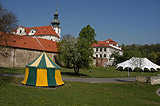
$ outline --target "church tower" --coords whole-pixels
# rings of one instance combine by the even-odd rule
[[[59,27],[60,21],[58,19],[58,15],[57,10],[56,8],[56,13],[54,15],[54,19],[51,23],[53,28],[60,38],[61,31],[61,27]]]

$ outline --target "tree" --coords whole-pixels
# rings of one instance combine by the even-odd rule
[[[135,57],[131,58],[131,59],[130,63],[132,67],[135,67],[133,68],[131,69],[138,68],[142,68],[143,66],[143,62],[144,62],[143,58]]]
[[[156,63],[158,56],[155,52],[153,52],[149,54],[148,57],[152,62]]]
[[[13,40],[9,37],[13,35],[10,33],[14,30],[13,29],[17,28],[17,25],[18,21],[16,15],[12,12],[8,10],[4,7],[2,5],[0,1],[0,33],[1,31],[0,36],[0,44],[2,41],[6,43],[11,40]],[[4,37],[5,34],[5,39]]]
[[[140,72],[143,66],[144,60],[143,58],[135,57],[131,58],[131,61],[130,62],[132,70],[136,70],[138,75],[139,71]],[[129,66],[128,68],[128,78],[129,76]]]
[[[72,63],[71,65],[71,60],[73,57],[73,52],[76,52],[74,51],[76,44],[77,46],[77,38],[74,37],[70,35],[67,35],[63,37],[61,42],[58,42],[57,45],[58,50],[59,54],[60,61],[61,60],[62,60],[64,65],[69,68],[70,66],[71,68]]]
[[[81,52],[81,46],[79,42],[78,44],[78,39],[70,35],[67,35],[63,37],[62,41],[61,41],[57,43],[59,55],[60,58],[63,62],[65,66],[69,67],[73,67],[74,69],[75,74],[79,74],[79,70],[82,66],[83,61],[82,60],[83,58],[80,52]]]
[[[87,40],[84,42],[89,44],[87,45],[91,47],[93,44],[93,43],[97,43],[97,41],[95,39],[96,34],[95,33],[94,29],[89,25],[88,25],[82,29],[79,34],[79,39],[83,39],[83,38]]]
[[[89,65],[92,61],[94,50],[93,52],[93,48],[90,47],[94,44],[92,43],[97,43],[97,41],[95,39],[96,33],[95,35],[95,30],[89,25],[88,25],[85,27],[80,31],[78,39],[79,39],[78,41],[80,53],[82,55],[83,59],[82,58],[83,64],[83,66],[88,67],[89,67]]]
[[[124,56],[120,55],[119,52],[113,52],[110,57],[110,59],[114,58],[113,65],[116,65],[121,62],[125,61],[125,60]]]
[[[158,58],[157,56],[156,62],[159,66],[160,64],[160,52],[157,52]]]
[[[96,43],[95,37],[96,33],[95,35],[94,29],[92,29],[90,25],[88,25],[81,30],[78,38],[75,38],[71,36],[65,36],[62,40],[62,41],[57,44],[58,46],[58,51],[60,54],[61,59],[62,57],[63,62],[67,63],[67,61],[69,65],[70,63],[72,67],[73,66],[75,74],[79,74],[79,69],[83,67],[89,67],[90,64],[92,60],[93,54],[93,48],[92,50],[91,46],[95,41]]]

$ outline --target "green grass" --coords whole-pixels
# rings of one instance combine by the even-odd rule
[[[108,68],[100,67],[93,67],[89,69],[82,69],[81,68],[80,73],[79,75],[75,75],[74,72],[74,70],[72,69],[65,68],[61,68],[61,73],[63,77],[75,77],[90,78],[120,78],[127,77],[128,73],[127,71],[119,71],[114,68],[116,67],[106,67]],[[25,68],[0,68],[0,73],[4,73],[19,74],[25,74]],[[138,75],[141,76],[151,76],[155,75],[160,74],[160,71],[156,72],[138,72],[140,73],[134,72],[130,72],[130,77],[134,77]]]
[[[124,83],[114,83],[106,84],[108,83],[98,84],[92,83],[70,82],[65,82],[65,85],[58,88],[49,89],[47,88],[38,88],[36,87],[20,86],[16,84],[19,83],[24,79],[9,77],[4,77],[0,76],[0,106],[28,106],[32,105],[35,106],[159,106],[160,104],[160,97],[155,93],[156,91],[160,86],[156,85],[152,86],[148,84],[134,82]]]
[[[95,78],[121,78],[126,77],[128,76],[128,72],[126,71],[120,71],[115,69],[117,68],[113,67],[106,67],[108,68],[100,67],[93,67],[90,69],[81,69],[80,71],[80,75],[76,76],[72,76],[74,75],[74,70],[72,69],[62,68],[61,71],[62,76],[69,77],[67,76],[72,77],[80,77]],[[140,73],[134,72],[130,72],[130,77],[134,77],[138,75],[143,76],[153,76],[159,74],[160,74],[160,71],[156,72],[138,72]]]
[[[0,67],[0,74],[4,73],[5,74],[24,74],[25,72],[25,68],[10,68],[4,67]]]

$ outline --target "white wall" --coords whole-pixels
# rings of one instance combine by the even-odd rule
[[[59,27],[53,27],[53,28],[59,37],[60,37],[61,32],[61,28]]]
[[[115,50],[117,53],[118,51],[120,55],[123,55],[123,52],[122,51],[112,47],[106,47],[106,51],[104,51],[104,47],[103,46],[102,51],[100,51],[100,47],[98,47],[98,51],[96,51],[96,47],[93,48],[94,52],[93,56],[96,57],[96,53],[98,56],[98,58],[100,58],[100,54],[102,54],[102,58],[103,58],[107,59],[109,64],[112,64],[114,59],[113,57],[110,61],[110,58],[113,52],[114,54]],[[106,54],[106,57],[104,57],[104,54]]]
[[[58,41],[56,42],[60,41],[60,37],[59,39],[57,36],[45,35],[40,36],[42,35],[37,35],[36,37],[44,39],[55,41]],[[35,36],[30,36],[34,38],[35,38]]]

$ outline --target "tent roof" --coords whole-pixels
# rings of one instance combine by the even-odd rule
[[[60,67],[50,59],[48,55],[44,52],[45,53],[43,53],[33,61],[27,65],[25,66],[28,67],[32,67],[45,68],[51,68],[60,69]]]
[[[121,63],[117,64],[117,69],[119,67],[123,67],[123,69],[127,67],[129,67],[133,70],[137,67],[141,68],[143,71],[146,67],[147,68],[150,70],[152,68],[156,70],[158,68],[160,68],[160,66],[157,65],[152,62],[146,58],[142,58],[132,57],[132,58],[128,60]]]

